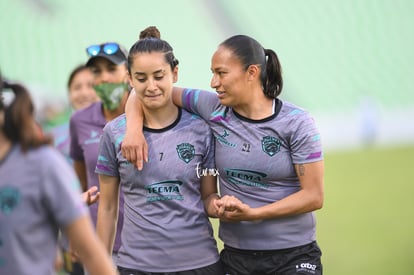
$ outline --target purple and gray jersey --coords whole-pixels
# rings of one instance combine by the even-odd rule
[[[275,104],[274,114],[266,119],[258,120],[252,120],[235,113],[232,108],[221,105],[216,93],[206,91],[185,89],[182,99],[184,108],[202,117],[210,126],[215,137],[216,152],[215,157],[219,175],[220,195],[233,195],[253,208],[263,206],[280,200],[300,190],[300,183],[294,168],[294,164],[301,164],[319,161],[323,159],[322,148],[319,132],[312,117],[304,110],[290,103],[276,99]],[[315,222],[314,212],[281,218],[257,221],[245,221],[234,223],[220,222],[219,235],[225,245],[240,249],[259,250],[274,250],[294,247],[306,244],[315,240]]]
[[[73,162],[69,154],[70,139],[69,130],[69,121],[66,122],[53,128],[48,131],[47,132],[47,133],[52,135],[53,136],[54,144],[58,151],[60,151],[67,160],[69,164],[72,164]]]
[[[151,272],[170,272],[194,269],[212,264],[218,261],[218,252],[211,225],[205,212],[200,192],[200,181],[204,171],[214,168],[214,144],[211,132],[207,124],[199,117],[180,109],[180,115],[173,124],[163,129],[149,129],[144,127],[144,134],[149,147],[149,162],[145,164],[143,171],[138,170],[121,155],[120,146],[125,134],[125,116],[123,115],[108,123],[104,130],[96,172],[110,176],[119,177],[121,189],[124,193],[124,224],[122,234],[122,245],[118,254],[118,266]]]
[[[84,161],[86,166],[88,188],[95,186],[99,187],[99,180],[98,176],[95,172],[95,169],[98,157],[99,143],[104,127],[107,122],[102,112],[102,102],[96,102],[85,108],[77,111],[70,117],[70,157],[75,161]],[[119,207],[119,217],[117,227],[118,231],[121,231],[123,220],[123,197],[121,193]],[[99,201],[89,206],[93,223],[96,226]],[[117,233],[115,240],[113,251],[118,251],[121,243],[120,235]]]
[[[54,263],[56,255],[58,230],[64,228],[82,216],[89,215],[87,208],[80,196],[80,184],[75,174],[60,152],[49,146],[45,146],[35,149],[31,149],[23,153],[20,146],[16,144],[0,164],[0,274],[55,274]]]

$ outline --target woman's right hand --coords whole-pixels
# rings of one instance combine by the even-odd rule
[[[128,130],[121,145],[121,149],[123,156],[139,170],[142,170],[144,162],[148,162],[148,146],[145,138],[142,131],[139,131],[129,135]]]
[[[86,191],[82,193],[82,200],[89,206],[95,203],[99,200],[99,196],[100,194],[98,191],[98,187],[96,186],[92,186]]]

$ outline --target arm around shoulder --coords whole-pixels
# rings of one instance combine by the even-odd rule
[[[145,138],[143,134],[143,124],[144,116],[141,103],[133,88],[128,98],[125,109],[126,119],[126,131],[124,139],[121,146],[121,150],[123,155],[128,161],[132,163],[136,166],[138,170],[142,170],[144,161],[148,163],[148,147]]]

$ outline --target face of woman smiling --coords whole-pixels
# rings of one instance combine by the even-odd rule
[[[69,99],[72,106],[74,110],[76,110],[87,107],[93,102],[97,101],[99,99],[93,87],[94,81],[94,76],[89,69],[86,68],[77,72],[74,76],[69,87]]]
[[[171,94],[172,95],[173,84],[177,81],[177,74],[178,70],[177,66],[172,72],[170,64],[167,63],[163,52],[142,52],[134,55],[133,62],[130,68],[130,84],[135,90],[142,103],[144,108],[151,109],[158,109],[172,102]]]
[[[218,94],[221,104],[234,107],[243,104],[247,104],[252,100],[248,97],[249,93],[249,83],[250,76],[248,71],[244,69],[239,59],[235,56],[231,50],[221,45],[213,55],[211,61],[211,70],[213,74],[210,85]]]

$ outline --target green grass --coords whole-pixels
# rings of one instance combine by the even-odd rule
[[[414,258],[414,200],[411,196],[414,192],[414,177],[410,170],[414,168],[414,146],[408,147],[379,149],[375,148],[338,153],[325,153],[325,203],[323,209],[317,211],[318,224],[317,229],[317,239],[323,253],[324,274],[333,275],[365,275],[369,274],[384,275],[406,275],[413,274],[412,262]],[[213,220],[216,237],[217,235],[217,222]],[[218,247],[222,249],[222,242],[218,239]]]
[[[385,149],[369,149],[361,151],[336,154],[327,154],[325,160],[326,165],[325,202],[324,208],[318,212],[318,239],[324,253],[323,257],[326,273],[338,275],[347,274],[371,274],[382,275],[394,274],[403,275],[414,274],[410,263],[414,258],[414,201],[412,197],[414,190],[414,180],[410,171],[414,168],[414,147],[402,147]]]

